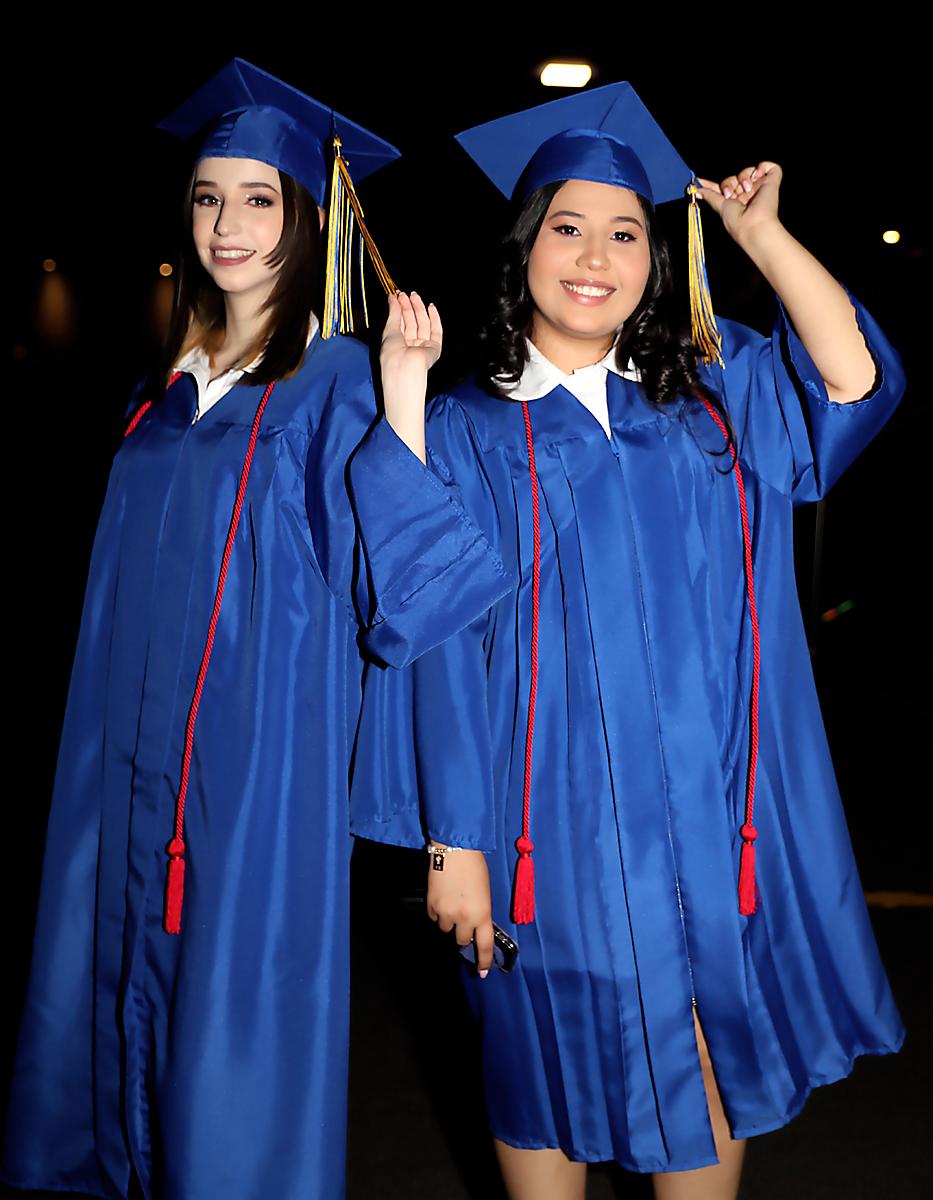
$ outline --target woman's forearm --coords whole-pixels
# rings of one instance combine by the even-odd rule
[[[863,397],[872,389],[876,374],[875,364],[858,327],[855,310],[846,292],[814,256],[791,235],[778,220],[754,227],[739,243],[778,295],[797,333],[825,383],[830,400],[840,403],[850,403]]]

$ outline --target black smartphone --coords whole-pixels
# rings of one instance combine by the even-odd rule
[[[518,955],[518,947],[516,942],[497,925],[493,921],[494,941],[493,964],[504,973],[508,973],[513,967]],[[459,947],[460,954],[464,959],[475,967],[476,961],[476,952],[475,943],[471,941],[468,945]]]

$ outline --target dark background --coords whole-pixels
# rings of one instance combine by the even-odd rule
[[[160,263],[172,260],[187,163],[184,150],[152,126],[231,57],[238,54],[340,110],[400,147],[404,157],[360,186],[369,225],[396,280],[439,304],[446,328],[444,361],[435,371],[438,386],[466,369],[470,334],[482,309],[506,203],[451,139],[457,130],[565,94],[537,83],[536,69],[549,58],[586,60],[597,68],[593,85],[629,79],[693,170],[715,180],[766,157],[783,166],[782,216],[787,226],[864,302],[903,354],[910,384],[899,412],[823,505],[824,537],[815,540],[815,509],[798,514],[798,578],[831,745],[866,891],[932,892],[927,847],[916,826],[930,792],[924,770],[931,707],[921,661],[929,653],[926,577],[929,402],[924,382],[929,260],[930,199],[924,119],[927,66],[909,48],[913,36],[895,9],[876,11],[871,24],[820,39],[772,9],[748,39],[734,19],[697,9],[681,29],[672,13],[653,23],[617,10],[569,8],[493,22],[491,10],[452,6],[365,25],[348,5],[341,19],[290,18],[286,29],[269,5],[262,8],[199,10],[200,16],[136,10],[133,26],[29,28],[8,45],[6,256],[11,272],[13,354],[6,395],[5,524],[10,538],[7,641],[11,653],[6,887],[8,992],[12,1016],[1,1031],[0,1070],[7,1066],[25,980],[54,761],[94,526],[131,388],[151,363],[157,345]],[[774,305],[767,288],[708,211],[704,224],[712,295],[718,313],[769,329]],[[661,211],[678,262],[687,244],[684,205]],[[845,600],[853,606],[834,621],[819,616]],[[881,233],[893,227],[903,235],[897,246],[882,244]],[[414,870],[406,857],[399,878]]]

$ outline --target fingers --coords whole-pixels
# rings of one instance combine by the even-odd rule
[[[752,178],[763,179],[766,175],[777,181],[780,181],[782,174],[782,170],[778,164],[770,161],[764,160],[754,169]]]
[[[422,343],[430,340],[430,317],[422,299],[418,293],[413,291],[411,297],[412,312],[414,317],[416,331],[415,335]]]
[[[435,305],[432,302],[428,307],[428,312],[430,320],[430,338],[440,346],[443,341],[443,329],[439,313]]]
[[[414,310],[411,298],[405,292],[398,292],[398,299],[401,316],[401,330],[405,340],[409,343],[417,337],[417,317]]]
[[[701,184],[701,188],[697,195],[697,197],[705,201],[717,214],[721,213],[723,207],[725,202],[720,186],[712,181],[697,177],[697,181]]]
[[[484,977],[493,964],[494,938],[493,921],[487,920],[476,927],[473,940],[475,941],[477,970]]]
[[[473,941],[474,929],[472,922],[466,920],[455,923],[455,940],[459,946],[467,946]]]
[[[397,304],[399,316],[399,328],[408,346],[423,346],[433,342],[440,348],[443,337],[443,331],[439,313],[433,303],[426,306],[418,293],[413,291],[409,294],[399,292],[389,298],[389,307],[390,319],[394,311],[393,305]]]
[[[383,333],[383,343],[388,336],[400,332],[402,328],[402,311],[397,292],[388,295],[388,309],[387,318]]]
[[[721,193],[727,199],[736,199],[745,206],[766,179],[772,183],[779,183],[782,177],[781,168],[775,163],[764,159],[756,166],[748,166],[738,173],[723,180],[720,186]]]

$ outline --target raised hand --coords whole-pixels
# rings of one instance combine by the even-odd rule
[[[380,362],[384,392],[395,397],[425,399],[427,372],[441,356],[443,333],[440,317],[434,303],[426,306],[418,294],[400,292],[388,297],[389,309],[381,343]]]
[[[722,219],[727,232],[740,244],[746,236],[767,226],[778,224],[778,197],[783,171],[777,163],[764,161],[753,167],[747,167],[736,175],[732,175],[718,183],[700,178],[701,190],[698,194]]]
[[[386,419],[398,435],[423,463],[426,458],[424,435],[424,407],[427,394],[427,373],[441,354],[443,331],[437,308],[432,303],[426,307],[415,291],[409,296],[401,292],[389,297],[389,312],[382,339],[380,358],[382,385]]]

